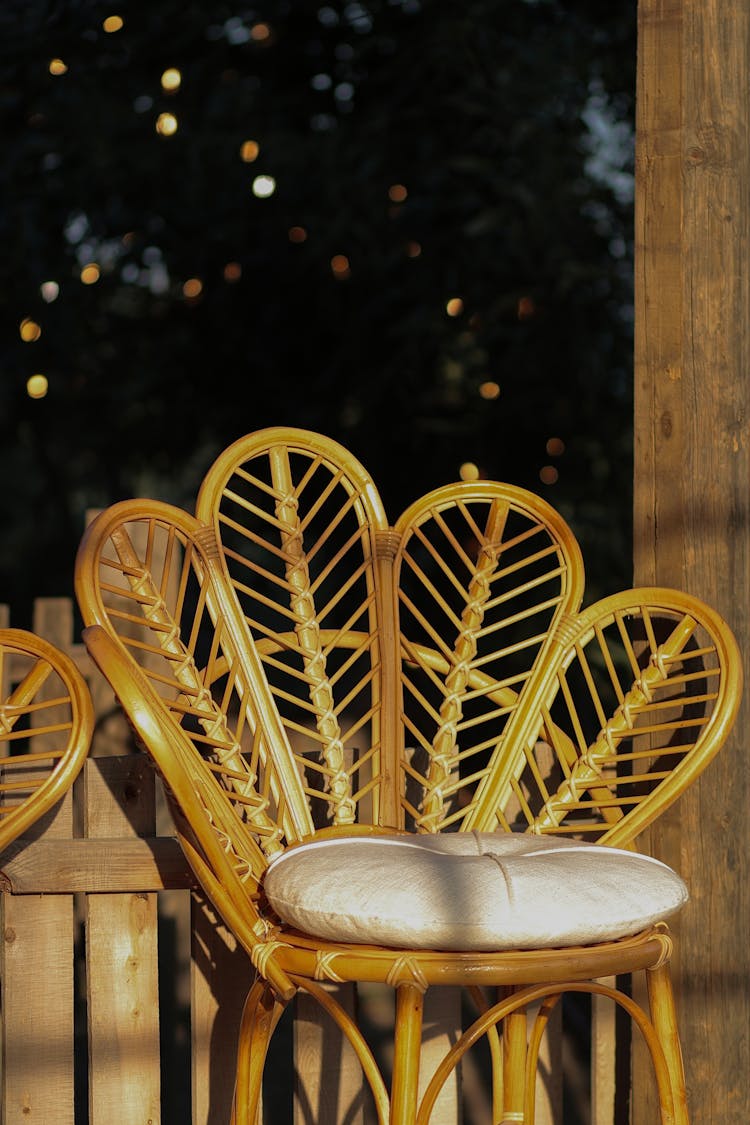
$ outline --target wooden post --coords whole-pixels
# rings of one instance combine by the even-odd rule
[[[750,0],[640,0],[636,139],[635,452],[635,582],[679,586],[705,599],[726,617],[746,654],[750,652],[748,558],[750,367],[750,300],[747,257],[750,222]],[[691,1119],[704,1125],[750,1119],[750,965],[748,885],[750,862],[750,822],[748,818],[747,695],[732,739],[701,778],[641,844],[677,868],[689,883],[692,899],[673,925],[677,940],[675,970]],[[656,1120],[646,1082],[634,1081],[632,1120]]]

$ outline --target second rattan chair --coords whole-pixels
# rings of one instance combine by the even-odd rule
[[[93,706],[85,681],[70,657],[36,634],[21,629],[0,629],[0,855],[64,797],[81,769],[89,748],[94,726]]]
[[[441,1086],[472,1042],[486,1034],[493,1044],[495,1122],[534,1122],[534,1080],[540,1039],[549,1010],[566,990],[605,994],[629,1013],[643,1034],[654,1064],[662,1124],[688,1122],[684,1082],[669,972],[671,941],[665,921],[684,904],[688,891],[677,872],[632,850],[634,838],[679,796],[718,751],[733,722],[741,692],[738,649],[724,620],[694,597],[655,587],[616,594],[582,611],[583,569],[576,540],[558,513],[529,492],[493,481],[450,485],[421,498],[391,526],[366,470],[339,444],[307,431],[275,428],[247,435],[219,456],[200,489],[195,515],[147,499],[120,502],[100,514],[84,535],[77,559],[76,586],[88,647],[163,777],[185,853],[206,893],[253,960],[258,976],[247,1000],[238,1049],[235,1121],[254,1125],[267,1046],[281,1011],[299,989],[316,998],[349,1037],[371,1086],[380,1123],[426,1123]],[[436,984],[466,987],[479,1004],[479,1016],[454,1044],[418,1097],[424,992]],[[387,983],[396,993],[393,1079],[387,1089],[364,1036],[327,986],[344,981]],[[601,978],[644,970],[650,999],[644,1009]],[[542,1001],[541,1013],[527,1042],[525,1008]]]

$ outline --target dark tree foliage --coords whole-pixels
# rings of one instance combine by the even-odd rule
[[[463,461],[475,462],[483,474],[539,490],[571,520],[581,539],[595,588],[609,590],[630,580],[632,249],[632,128],[635,52],[635,3],[555,0],[287,0],[260,0],[254,7],[169,0],[112,5],[90,0],[6,0],[0,7],[0,57],[3,124],[0,454],[2,468],[0,602],[12,603],[14,624],[25,624],[32,596],[70,594],[73,557],[87,510],[139,492],[191,506],[199,480],[216,451],[244,432],[270,424],[300,424],[338,438],[361,458],[379,484],[392,519],[420,492],[455,478]],[[48,395],[31,399],[26,382],[34,372],[47,376]],[[179,89],[165,92],[160,78],[167,67],[180,70]],[[253,194],[257,176],[274,177],[272,195]],[[155,130],[162,112],[178,120],[171,136]],[[37,340],[21,339],[25,317],[42,328]],[[250,139],[259,146],[255,160],[242,159],[242,145]],[[99,280],[83,283],[82,268],[94,262]],[[106,32],[102,22],[117,13],[125,23]],[[539,479],[545,465],[557,471],[556,484]],[[456,316],[445,311],[451,297],[463,302]]]

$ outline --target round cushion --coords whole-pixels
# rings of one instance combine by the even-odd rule
[[[282,921],[305,933],[331,941],[428,950],[482,951],[560,947],[595,943],[631,935],[677,911],[689,898],[685,883],[672,869],[651,857],[619,849],[557,837],[520,834],[467,832],[442,834],[404,834],[325,838],[292,847],[272,859],[263,883],[268,902]]]

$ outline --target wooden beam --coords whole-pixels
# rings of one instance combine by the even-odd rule
[[[750,535],[747,524],[750,493],[750,272],[747,267],[750,225],[750,0],[639,0],[635,253],[635,581],[678,586],[705,599],[728,619],[745,654],[750,653]],[[747,694],[731,740],[704,775],[640,843],[683,873],[692,899],[675,921],[678,1003],[692,1120],[705,1124],[750,1120],[750,947],[745,936],[750,922],[747,892],[750,870],[749,778],[744,740],[748,724]],[[647,1084],[635,1077],[632,1117],[636,1122],[656,1119]]]
[[[72,839],[61,841],[44,838],[29,842],[18,840],[5,851],[0,872],[0,892],[16,895],[91,893],[151,892],[172,889],[196,889],[197,883],[176,839],[167,837]]]

